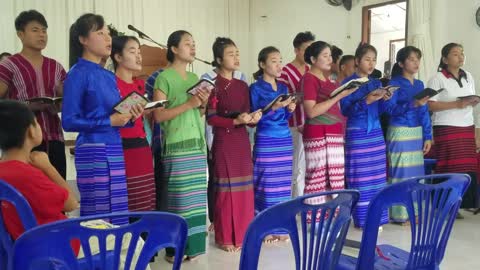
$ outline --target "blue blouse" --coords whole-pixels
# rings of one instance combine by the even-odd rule
[[[422,81],[418,80],[414,80],[413,84],[407,79],[402,76],[396,76],[390,80],[390,85],[394,86],[398,86],[401,88],[396,93],[396,101],[397,105],[408,104],[408,109],[402,114],[392,115],[390,119],[390,126],[417,127],[422,126],[424,142],[432,139],[432,133],[431,120],[427,104],[417,107],[413,107],[414,101],[414,96],[424,89],[424,85]]]
[[[291,136],[288,124],[288,120],[292,115],[286,107],[273,111],[271,110],[264,113],[257,125],[256,134],[259,135],[277,138],[282,138]],[[289,93],[286,85],[277,82],[277,91],[274,90],[271,84],[265,81],[260,77],[257,81],[250,86],[251,110],[252,112],[263,108],[280,95]]]
[[[371,92],[382,87],[380,80],[373,78],[368,78],[371,80],[362,86],[356,91],[340,100],[340,103],[342,114],[347,117],[347,128],[354,128],[367,129],[367,133],[375,129],[382,128],[379,120],[379,116],[384,113],[391,115],[401,114],[408,109],[406,105],[398,106],[395,102],[395,92],[393,97],[386,101],[382,99],[367,105],[366,100],[366,96]],[[351,80],[361,78],[355,73],[341,82],[344,84]]]
[[[118,127],[112,127],[110,121],[110,116],[113,112],[113,108],[121,99],[114,74],[93,62],[80,58],[76,64],[71,68],[67,75],[64,85],[64,92],[62,110],[62,124],[65,131],[72,132],[79,132],[76,142],[77,146],[88,143],[121,144],[121,139]]]

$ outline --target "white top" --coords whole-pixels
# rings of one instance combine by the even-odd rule
[[[460,76],[460,81],[457,81],[452,75],[447,72],[438,72],[428,81],[427,86],[430,88],[437,90],[441,88],[446,88],[441,93],[431,98],[430,101],[436,101],[447,102],[456,101],[458,97],[472,95],[476,94],[473,76],[468,71],[464,71],[464,76]],[[449,126],[465,127],[474,125],[473,107],[469,106],[462,109],[452,109],[435,112],[433,112],[432,119],[432,126],[446,125]]]

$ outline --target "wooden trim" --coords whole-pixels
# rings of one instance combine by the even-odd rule
[[[408,28],[409,12],[409,4],[410,0],[406,0],[406,8],[405,13],[406,11],[405,29],[405,45],[408,45]]]
[[[403,2],[407,2],[407,7],[408,5],[408,1],[406,0],[391,0],[393,1],[388,1],[376,4],[365,6],[364,7],[364,8],[371,9],[377,7],[379,7],[387,5],[395,4]]]
[[[362,10],[362,29],[361,42],[364,43],[368,43],[370,42],[371,24],[371,11],[369,8],[365,7],[363,7]]]
[[[408,24],[409,4],[409,0],[394,0],[385,2],[382,3],[365,6],[362,7],[362,28],[361,41],[363,42],[370,43],[371,29],[371,9],[374,8],[388,5],[400,3],[404,2],[406,3],[406,7],[405,34],[405,40],[407,45],[408,39]]]
[[[392,67],[393,67],[393,63],[394,65],[396,58],[395,60],[396,56],[394,55],[392,55],[392,45],[394,42],[405,41],[407,40],[403,39],[396,39],[394,40],[390,40],[389,43],[389,59],[392,63]]]

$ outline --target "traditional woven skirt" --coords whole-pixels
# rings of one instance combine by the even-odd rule
[[[303,140],[305,149],[306,171],[305,189],[303,194],[309,194],[334,190],[343,190],[345,187],[345,180],[344,175],[345,171],[344,142],[342,124],[335,124],[333,125],[325,125],[305,126],[305,132]],[[320,197],[310,202],[319,203],[325,203],[325,197]]]
[[[274,205],[291,199],[292,166],[293,158],[293,144],[291,136],[283,138],[276,138],[264,136],[256,136],[254,151],[254,178],[255,204],[255,213],[258,213]]]
[[[188,226],[188,237],[186,247],[185,255],[190,256],[195,256],[205,253],[206,247],[206,207],[207,177],[206,179],[207,166],[206,153],[197,149],[196,151],[176,152],[167,153],[162,156],[162,168],[164,178],[168,178],[168,211],[180,215],[186,219]],[[167,249],[167,254],[173,256],[174,252],[170,249]]]
[[[414,176],[421,176],[425,174],[424,166],[423,145],[423,138],[422,127],[394,127],[390,126],[387,132],[388,160],[389,168],[389,184],[397,183]],[[402,206],[393,206],[390,210],[390,218],[392,221],[402,223],[408,221],[408,214],[406,208]]]
[[[80,215],[85,216],[121,212],[128,210],[127,189],[125,170],[124,155],[121,143],[117,145],[95,144],[84,144],[77,147],[75,151],[75,162],[77,173],[77,183],[80,194]],[[118,218],[110,220],[113,224],[120,225],[129,223],[127,218]]]
[[[215,243],[222,245],[234,245],[238,247],[242,245],[244,236],[247,229],[254,216],[253,169],[249,138],[246,129],[238,128],[230,131],[220,130],[216,130],[212,148],[213,166],[213,180],[216,188],[215,197],[215,212],[214,216],[215,232]]]
[[[468,173],[472,179],[470,185],[463,198],[462,204],[461,208],[473,208],[477,207],[477,166],[477,159],[475,151],[476,147],[475,142],[475,130],[474,126],[465,127],[443,126],[434,126],[433,130],[435,149],[437,164],[435,169],[435,173]]]
[[[151,211],[155,209],[156,205],[155,183],[153,167],[153,158],[151,150],[146,139],[136,138],[134,139],[123,139],[123,143],[126,171],[128,198],[128,205],[129,211]]]
[[[387,181],[386,171],[387,167],[386,162],[386,147],[382,131],[380,128],[373,130],[368,133],[366,129],[347,128],[346,133],[345,145],[346,153],[345,165],[347,185],[348,189],[357,189],[360,193],[359,201],[353,213],[354,222],[354,226],[363,228],[365,224],[368,207],[371,200],[376,194],[386,187]],[[388,212],[386,209],[381,218],[381,224],[388,224]]]

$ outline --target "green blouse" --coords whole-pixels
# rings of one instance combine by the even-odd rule
[[[162,139],[162,149],[164,153],[182,152],[200,150],[205,152],[205,124],[198,109],[191,109],[181,114],[170,120],[161,123],[161,127],[163,132]],[[163,92],[169,102],[166,108],[174,108],[188,101],[190,95],[186,93],[187,89],[194,85],[199,80],[196,74],[187,71],[187,77],[185,80],[175,69],[168,68],[159,74],[155,82],[154,89]]]

